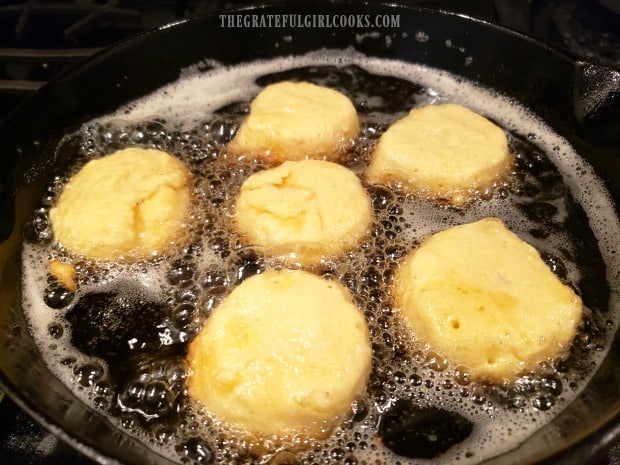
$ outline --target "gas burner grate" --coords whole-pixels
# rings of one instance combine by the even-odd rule
[[[17,38],[23,38],[27,33],[28,24],[32,16],[39,15],[60,14],[81,16],[82,17],[61,31],[67,40],[75,40],[84,32],[96,26],[107,19],[124,20],[139,20],[140,13],[136,10],[118,7],[118,0],[110,0],[102,4],[91,2],[41,2],[37,0],[29,0],[24,3],[11,4],[0,8],[0,14],[17,15],[17,22],[14,31]]]
[[[190,8],[195,8],[196,3],[180,0],[160,0],[156,2],[144,0],[65,0],[59,1],[28,0],[20,2],[0,2],[0,119],[21,101],[51,79],[62,70],[86,58],[105,47],[131,36],[179,19],[191,13]]]

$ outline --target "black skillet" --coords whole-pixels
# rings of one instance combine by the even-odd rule
[[[25,410],[62,439],[101,463],[152,464],[171,463],[108,422],[103,416],[81,403],[46,367],[30,335],[20,305],[20,258],[22,226],[31,216],[56,161],[49,155],[60,136],[92,117],[104,114],[179,77],[179,70],[208,57],[227,64],[307,52],[315,49],[351,47],[368,55],[420,63],[450,71],[511,96],[533,110],[587,158],[606,183],[616,205],[620,204],[620,72],[573,58],[509,30],[463,16],[394,5],[370,5],[339,3],[247,8],[242,12],[252,14],[291,13],[295,14],[398,15],[399,27],[376,30],[378,34],[365,34],[373,30],[362,27],[332,29],[292,28],[223,28],[219,16],[208,16],[163,28],[108,49],[51,82],[13,113],[0,130],[0,296],[0,387]],[[517,449],[488,462],[494,464],[562,463],[596,463],[597,457],[620,438],[620,339],[617,334],[610,352],[589,386],[563,413]],[[429,36],[427,41],[415,40],[418,30]]]

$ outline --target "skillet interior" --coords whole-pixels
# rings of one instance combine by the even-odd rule
[[[91,457],[105,463],[170,463],[114,427],[105,418],[82,404],[47,370],[27,329],[20,303],[20,272],[21,230],[39,200],[54,163],[50,153],[60,136],[88,119],[110,111],[177,78],[180,69],[208,57],[226,64],[304,53],[315,49],[352,47],[367,55],[415,62],[448,70],[510,95],[533,110],[589,160],[606,183],[617,206],[620,201],[620,72],[579,62],[520,35],[489,24],[456,15],[405,7],[383,5],[366,7],[364,14],[400,14],[400,27],[356,40],[367,29],[283,29],[221,28],[218,16],[205,17],[162,29],[109,49],[50,83],[17,110],[0,130],[2,157],[0,161],[0,267],[2,300],[0,307],[0,386],[42,423]],[[580,463],[619,436],[620,394],[620,340],[617,334],[611,351],[589,387],[560,416],[516,450],[488,462],[495,464],[539,462],[553,454],[562,454],[552,462]],[[247,9],[246,13],[360,14],[360,5],[343,3],[334,5],[303,5]],[[474,58],[468,65],[461,50],[446,47],[447,38]],[[424,31],[429,37],[428,42],[417,42],[415,32]]]

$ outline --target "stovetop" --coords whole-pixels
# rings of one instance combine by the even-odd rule
[[[133,35],[186,17],[249,3],[249,1],[201,0],[98,0],[22,1],[0,0],[0,122],[15,107],[61,70],[76,63],[103,48]],[[620,0],[447,0],[400,0],[406,3],[458,12],[505,25],[570,51],[584,58],[620,69]],[[8,398],[0,393],[0,465],[52,465],[61,464],[94,465],[92,461],[70,447],[42,428]],[[587,465],[620,465],[620,443],[611,448],[606,457]]]
[[[224,0],[71,0],[52,1],[30,0],[24,1],[0,0],[0,120],[21,101],[63,69],[91,55],[102,48],[138,33],[184,18],[225,8],[251,3],[251,0],[228,1]],[[499,23],[571,51],[584,58],[620,68],[620,0],[472,0],[467,2],[458,0],[400,0],[405,3],[454,11]]]

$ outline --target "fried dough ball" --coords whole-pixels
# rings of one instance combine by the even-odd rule
[[[228,148],[231,153],[269,159],[275,161],[314,159],[334,160],[349,146],[358,133],[359,125],[356,110],[348,97],[335,90],[306,82],[290,82],[286,81],[266,86],[252,102],[249,116],[245,120]]]
[[[313,274],[301,270],[291,271],[267,271],[246,279],[212,312],[202,330],[190,344],[188,358],[191,374],[188,382],[189,396],[199,401],[216,417],[234,427],[257,434],[276,435],[282,438],[297,434],[315,435],[329,423],[337,421],[349,411],[352,401],[364,391],[370,373],[371,349],[368,330],[363,315],[353,303],[347,290],[337,282],[327,281]]]
[[[71,263],[67,263],[54,259],[48,263],[48,268],[50,275],[54,278],[68,291],[75,293],[77,289],[76,278],[76,272],[75,268]]]
[[[173,241],[179,238],[189,210],[190,196],[188,184],[189,174],[182,162],[165,152],[150,149],[128,148],[103,157],[91,160],[76,174],[69,181],[64,188],[55,207],[50,210],[50,219],[54,235],[57,241],[74,253],[95,259],[112,260],[122,258],[131,259],[146,258],[161,253]]]
[[[379,184],[398,184],[403,190],[439,199],[447,199],[456,206],[462,205],[474,196],[476,192],[486,190],[498,182],[509,170],[511,163],[506,136],[502,129],[485,118],[466,108],[453,104],[442,104],[413,109],[407,116],[390,126],[380,139],[373,153],[371,163],[366,173],[366,178],[369,182]]]
[[[487,218],[477,222],[454,227],[435,234],[407,257],[398,270],[393,289],[396,302],[418,341],[456,365],[463,365],[472,377],[498,381],[515,378],[519,374],[535,368],[538,363],[562,354],[569,347],[581,319],[582,301],[569,286],[562,284],[542,260],[536,250],[507,229],[499,219]]]
[[[236,204],[236,224],[244,242],[265,248],[267,255],[283,255],[291,262],[306,264],[316,264],[325,258],[338,255],[354,247],[368,231],[373,218],[370,198],[355,174],[339,164],[318,160],[304,160],[284,163],[275,168],[258,172],[247,179],[242,186]]]

